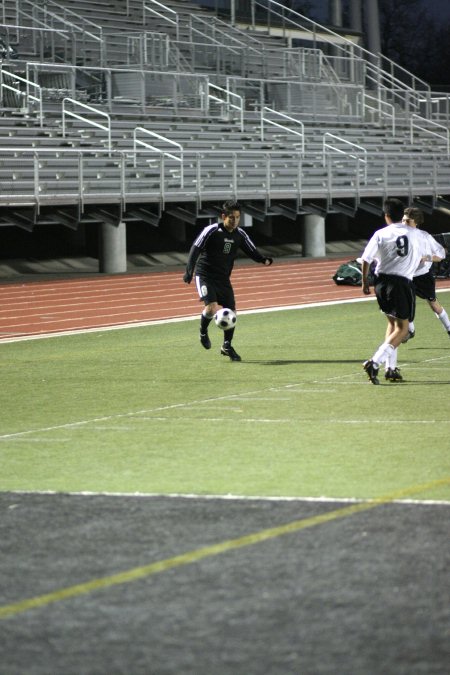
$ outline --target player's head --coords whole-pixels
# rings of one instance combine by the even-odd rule
[[[414,221],[415,226],[421,226],[424,222],[424,215],[422,210],[418,208],[414,207],[409,207],[404,210],[404,215],[401,221],[407,224],[411,224],[411,221]]]
[[[241,213],[241,207],[238,201],[229,200],[223,203],[222,210],[222,218],[225,228],[230,232],[236,229],[239,225]]]
[[[386,219],[389,219],[390,222],[397,223],[401,221],[403,217],[404,211],[404,204],[399,199],[395,198],[387,198],[383,204],[383,211]]]
[[[228,200],[223,203],[222,210],[222,215],[231,215],[234,213],[233,212],[237,211],[241,212],[241,206],[239,202],[232,200]]]

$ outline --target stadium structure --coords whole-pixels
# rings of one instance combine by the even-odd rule
[[[331,26],[324,26],[273,0],[221,1],[143,0],[4,0],[1,11],[0,126],[0,231],[66,231],[75,240],[87,239],[93,231],[100,234],[99,271],[118,272],[126,271],[127,229],[132,224],[162,236],[169,232],[183,243],[191,227],[218,215],[218,206],[225,198],[237,198],[243,205],[244,224],[271,236],[281,217],[299,229],[305,257],[325,254],[325,221],[335,213],[351,221],[359,211],[380,217],[385,196],[397,196],[424,209],[427,214],[450,212],[450,95],[432,91],[427,84],[380,54],[377,0],[366,0],[365,11],[369,28],[366,46],[362,41],[362,0],[350,0],[350,27],[343,27],[341,0],[331,0]]]

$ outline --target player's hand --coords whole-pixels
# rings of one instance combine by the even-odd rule
[[[183,277],[183,281],[187,284],[190,284],[192,280],[192,274],[186,271]]]
[[[266,257],[264,261],[264,265],[269,266],[273,264],[273,259],[274,258]]]
[[[370,295],[371,292],[370,289],[368,281],[366,282],[363,281],[362,289],[364,294],[366,295]]]

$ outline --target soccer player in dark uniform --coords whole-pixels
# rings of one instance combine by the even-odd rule
[[[200,300],[205,306],[201,316],[200,329],[200,343],[206,349],[211,349],[211,342],[208,333],[208,328],[210,323],[220,306],[236,311],[235,297],[230,278],[239,248],[256,262],[266,265],[271,265],[274,259],[262,256],[248,235],[239,225],[241,213],[241,207],[239,203],[230,200],[224,203],[222,208],[221,221],[207,226],[199,234],[191,247],[183,280],[188,284],[192,281],[195,272],[195,281]],[[221,350],[221,354],[228,357],[233,361],[242,361],[240,357],[231,345],[235,328],[224,330],[224,340]]]

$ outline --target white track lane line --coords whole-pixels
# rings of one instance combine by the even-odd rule
[[[100,496],[118,498],[132,498],[152,500],[158,498],[197,500],[219,500],[228,501],[232,500],[245,502],[250,501],[287,502],[312,503],[337,503],[348,504],[369,503],[374,500],[368,499],[349,498],[335,497],[327,497],[323,496],[317,497],[279,496],[259,496],[255,495],[247,496],[231,494],[232,493],[214,495],[175,493],[143,493],[139,492],[129,493],[107,492],[80,491],[70,492],[61,492],[48,490],[38,491],[12,490],[4,494],[11,495],[26,495],[71,496],[96,497]],[[391,504],[410,505],[425,505],[446,507],[450,506],[450,501],[425,500],[401,499],[391,500]],[[14,504],[8,508],[14,508]]]

